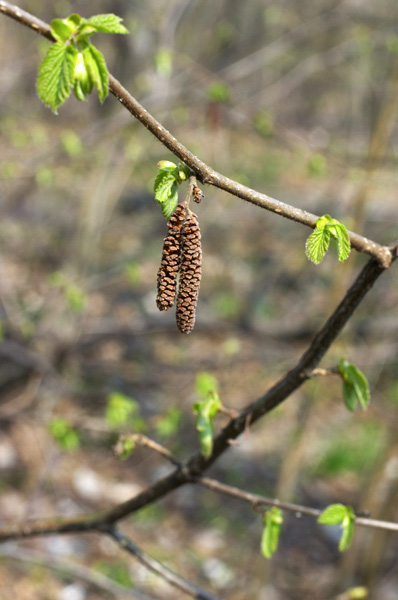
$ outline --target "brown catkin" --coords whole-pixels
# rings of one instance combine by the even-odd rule
[[[195,315],[201,277],[202,265],[201,236],[197,216],[192,212],[187,218],[181,230],[181,258],[180,277],[177,301],[177,311],[176,313],[177,325],[180,331],[187,334],[191,332],[195,323]]]
[[[164,241],[161,263],[157,277],[157,295],[156,302],[160,311],[168,310],[173,305],[175,300],[177,276],[180,264],[180,246],[181,230],[185,217],[186,207],[186,203],[179,203],[168,221],[168,234]]]

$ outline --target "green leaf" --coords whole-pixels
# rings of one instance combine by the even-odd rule
[[[161,206],[162,212],[166,219],[168,220],[175,210],[178,202],[178,183],[176,180],[175,174],[166,170],[161,169],[156,177],[154,185],[155,197]],[[178,169],[176,166],[175,168],[178,173]]]
[[[347,507],[342,504],[332,504],[327,507],[323,510],[321,514],[318,518],[318,522],[325,525],[334,525],[342,523],[347,514]]]
[[[51,23],[51,32],[53,36],[57,41],[64,42],[70,38],[75,29],[74,24],[70,24],[63,20],[59,19],[54,19]]]
[[[343,380],[343,394],[346,405],[349,410],[354,410],[358,400],[363,410],[366,410],[370,401],[370,391],[367,379],[363,372],[359,370],[356,366],[350,363],[346,360],[342,359],[338,366],[339,373]]]
[[[109,395],[105,413],[105,418],[109,426],[115,426],[126,425],[130,421],[134,414],[139,413],[139,404],[133,399],[119,392],[115,392]]]
[[[162,160],[157,163],[158,168],[163,171],[172,172],[176,173],[175,172],[179,170],[178,169],[176,164],[170,161],[164,160]]]
[[[335,224],[331,224],[328,228],[331,234],[337,239],[338,245],[338,260],[343,261],[347,259],[350,253],[351,249],[351,244],[348,232],[346,227],[340,223]]]
[[[72,27],[74,31],[77,29],[80,24],[80,23],[85,20],[78,14],[74,13],[70,15],[65,19],[66,23]]]
[[[179,407],[170,407],[165,415],[158,418],[155,426],[157,434],[162,437],[169,437],[177,433],[181,423],[183,414]]]
[[[321,229],[316,228],[312,234],[307,238],[306,245],[306,252],[307,256],[310,260],[316,264],[319,264],[323,259],[329,247],[331,235],[327,228]]]
[[[341,524],[342,528],[342,534],[339,543],[339,550],[342,551],[346,550],[350,545],[352,538],[354,529],[355,515],[352,507],[339,504],[334,504],[327,507],[321,514],[318,519],[319,523],[327,525],[334,525]]]
[[[135,449],[136,445],[135,441],[130,437],[126,437],[121,440],[119,440],[118,446],[118,450],[117,455],[121,460],[125,460],[132,454]]]
[[[342,524],[343,531],[339,542],[338,549],[342,552],[348,549],[351,543],[354,531],[354,524],[355,516],[347,514],[347,515]],[[351,507],[346,507],[349,508]],[[352,508],[351,511],[352,513]]]
[[[62,105],[70,94],[71,87],[74,80],[74,72],[78,53],[76,48],[72,45],[65,46],[62,42],[56,41],[49,49],[44,59],[39,67],[37,83],[37,89],[39,97],[43,102],[51,107],[55,114],[57,114],[57,108]]]
[[[61,448],[68,451],[72,451],[78,449],[80,444],[80,434],[72,426],[66,419],[58,418],[54,419],[49,423],[48,428],[50,432],[53,437],[57,442]]]
[[[109,92],[109,87],[108,72],[105,60],[103,55],[96,47],[89,43],[83,50],[84,64],[90,79],[97,89],[99,97],[101,103],[103,103]]]
[[[179,163],[178,167],[179,171],[178,170],[179,179],[182,181],[184,181],[188,179],[191,173],[191,171],[189,167],[183,163]]]
[[[273,506],[270,510],[266,511],[263,518],[264,526],[261,541],[261,552],[265,558],[271,558],[276,551],[278,546],[283,520],[283,515],[281,509]]]
[[[213,448],[213,435],[214,429],[213,420],[216,415],[222,406],[222,405],[217,392],[211,389],[208,393],[205,399],[197,402],[193,406],[193,411],[197,413],[195,424],[199,437],[200,446],[203,456],[208,457],[212,454]]]
[[[343,381],[343,397],[344,403],[346,407],[350,412],[354,412],[357,406],[358,400],[357,395],[354,388],[351,383],[347,382],[348,381]]]
[[[129,33],[125,26],[121,24],[123,19],[111,13],[107,14],[101,14],[93,16],[85,21],[94,27],[99,32],[111,33],[124,34]]]

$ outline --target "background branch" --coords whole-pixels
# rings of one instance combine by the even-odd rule
[[[219,598],[209,593],[174,573],[135,545],[132,541],[123,534],[117,528],[112,527],[108,528],[103,529],[118,545],[122,549],[139,560],[144,566],[161,577],[171,585],[198,600],[220,600]]]

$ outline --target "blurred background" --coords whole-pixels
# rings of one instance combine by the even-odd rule
[[[184,459],[198,448],[194,426],[195,378],[204,371],[216,378],[222,403],[238,410],[258,397],[296,362],[367,258],[354,253],[341,265],[332,249],[319,267],[308,262],[304,250],[309,230],[207,186],[203,202],[195,208],[202,228],[203,272],[195,330],[187,337],[177,331],[174,313],[156,311],[156,275],[167,225],[152,194],[157,161],[174,158],[111,95],[102,107],[94,95],[84,104],[71,97],[56,116],[39,102],[35,90],[36,71],[50,43],[17,23],[0,16],[0,518],[5,523],[46,516],[78,514],[125,501],[171,468],[148,450],[137,449],[126,462],[115,458],[112,448],[120,431],[143,430]],[[20,6],[46,21],[76,12],[84,16],[112,11],[123,18],[131,36],[96,35],[93,42],[104,52],[110,72],[187,147],[212,167],[248,186],[319,215],[327,213],[381,244],[397,238],[397,191],[398,17],[394,0],[318,0],[251,0],[245,4],[236,0],[56,1],[29,0]],[[367,375],[373,396],[368,412],[349,413],[343,404],[340,380],[330,377],[309,381],[219,460],[208,474],[247,490],[320,508],[339,501],[384,520],[398,520],[398,360],[397,269],[393,268],[378,281],[320,366],[332,367],[344,356]],[[260,555],[261,517],[245,504],[204,489],[185,487],[121,523],[123,531],[149,553],[175,571],[228,600],[322,600],[358,598],[396,600],[398,585],[398,546],[396,534],[357,528],[350,551],[338,553],[339,529],[321,527],[313,519],[286,514],[280,548],[270,563]],[[112,542],[92,536],[51,537],[3,545],[0,549],[0,598],[75,600],[129,597],[118,585],[144,588],[156,598],[184,597],[120,553]],[[70,557],[86,567],[85,577],[68,563]],[[104,574],[114,583],[107,590],[95,577]],[[227,422],[221,415],[217,429]]]

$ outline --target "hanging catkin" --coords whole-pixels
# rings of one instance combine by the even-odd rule
[[[190,333],[194,327],[196,307],[198,296],[201,277],[202,263],[201,238],[200,230],[197,216],[192,212],[187,218],[181,230],[181,256],[180,277],[177,301],[177,309],[176,316],[178,329],[183,333]]]
[[[181,228],[185,219],[186,203],[179,203],[168,222],[168,234],[164,241],[161,263],[157,277],[157,295],[156,302],[160,311],[167,310],[174,304],[176,292],[176,284],[180,261],[180,254]]]

